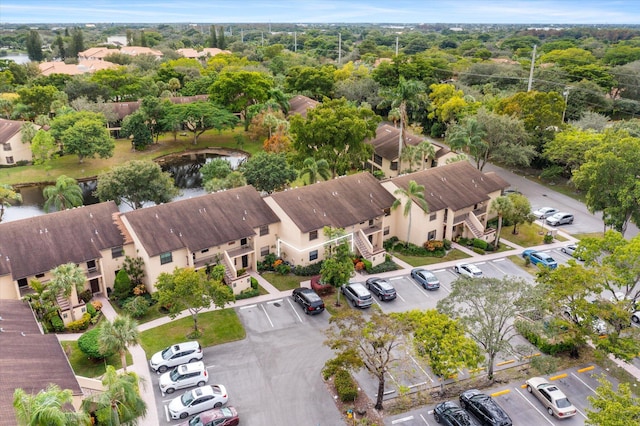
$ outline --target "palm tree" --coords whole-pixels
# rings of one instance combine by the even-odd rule
[[[100,347],[100,351],[104,353],[111,353],[118,352],[120,355],[122,366],[125,372],[127,371],[126,358],[127,346],[138,344],[140,339],[139,332],[137,328],[138,324],[136,321],[127,316],[119,316],[114,319],[113,323],[106,321],[102,323],[98,337],[98,343]]]
[[[394,191],[394,195],[399,195],[406,198],[403,214],[404,216],[409,218],[408,225],[408,230],[406,242],[409,242],[412,219],[412,215],[411,213],[413,202],[417,202],[426,215],[429,211],[427,203],[424,197],[424,193],[425,189],[424,185],[419,185],[415,180],[409,181],[407,189],[399,188]],[[397,208],[402,204],[401,199],[397,198],[392,205],[392,210]]]
[[[68,301],[71,313],[72,319],[75,320],[75,318],[71,296],[74,289],[75,289],[77,294],[83,291],[86,281],[86,276],[84,272],[80,267],[73,263],[69,263],[60,265],[52,270],[52,277],[47,287],[51,291],[54,296],[61,294]]]
[[[321,178],[324,180],[328,180],[331,176],[331,172],[329,164],[324,158],[316,161],[313,157],[309,157],[304,160],[303,164],[304,168],[300,172],[300,177],[302,178],[307,175],[309,176],[308,183],[311,184],[315,183]]]
[[[19,388],[14,391],[13,400],[13,405],[16,416],[20,425],[29,426],[72,426],[89,425],[91,424],[89,416],[83,412],[68,411],[62,408],[71,404],[73,400],[72,391],[67,389],[61,390],[56,384],[49,384],[46,389],[41,391],[34,395],[30,394]]]
[[[381,103],[382,106],[389,105],[393,108],[398,108],[398,112],[400,124],[400,128],[398,146],[398,171],[401,171],[402,151],[404,143],[404,134],[409,123],[408,110],[417,107],[426,97],[426,87],[423,82],[416,80],[406,80],[401,75],[398,85],[394,88],[387,90],[382,93],[386,101]]]
[[[57,178],[55,185],[45,187],[43,191],[43,195],[45,199],[44,210],[46,212],[52,211],[52,206],[54,210],[59,211],[83,205],[83,197],[82,190],[75,179],[62,175]]]
[[[15,192],[11,186],[7,184],[0,184],[0,221],[1,223],[5,210],[5,208],[10,207],[12,202],[21,202],[22,200],[21,194]]]
[[[500,196],[493,200],[490,207],[490,212],[496,212],[498,217],[498,227],[494,244],[497,250],[499,246],[500,235],[503,221],[503,217],[507,212],[511,210],[513,206],[509,197],[505,196]]]
[[[454,124],[447,133],[446,139],[448,143],[454,151],[462,150],[472,155],[475,159],[477,169],[482,170],[481,165],[482,157],[486,154],[488,146],[484,140],[486,133],[475,118],[467,118],[460,124]]]
[[[111,426],[124,425],[134,425],[138,424],[137,419],[145,416],[147,412],[147,408],[146,404],[140,395],[139,389],[138,376],[134,373],[118,375],[113,366],[107,365],[105,374],[102,381],[105,390],[101,393],[95,394],[84,400],[82,406],[84,411],[96,413],[98,424]]]
[[[434,145],[428,141],[424,141],[420,143],[415,147],[415,152],[416,158],[414,159],[421,164],[421,169],[424,170],[425,166],[425,160],[430,159],[434,159],[436,154]]]

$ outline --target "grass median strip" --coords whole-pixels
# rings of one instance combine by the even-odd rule
[[[93,378],[101,376],[106,372],[106,365],[112,365],[118,370],[122,368],[122,366],[119,354],[115,354],[103,360],[96,360],[88,358],[78,347],[77,341],[61,341],[62,346],[76,375],[89,378]],[[128,366],[132,365],[132,358],[128,351],[126,357]]]
[[[198,314],[198,327],[202,334],[198,340],[203,348],[243,339],[246,335],[244,328],[237,315],[236,310],[228,308],[228,309],[206,312]],[[163,349],[172,344],[190,340],[187,336],[193,332],[193,320],[191,315],[148,330],[141,333],[141,345],[145,351],[147,358],[149,358],[155,353]]]

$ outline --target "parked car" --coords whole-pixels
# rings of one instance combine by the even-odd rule
[[[574,219],[574,215],[569,213],[563,212],[559,212],[554,214],[546,219],[546,223],[552,226],[557,226],[565,224],[572,224]]]
[[[424,288],[428,290],[434,290],[439,289],[440,283],[436,276],[430,271],[422,268],[415,268],[411,270],[411,277],[417,282]]]
[[[318,314],[323,312],[325,308],[324,302],[320,297],[313,289],[307,288],[297,288],[293,290],[292,296],[295,301],[301,305],[303,309],[306,314]]]
[[[222,407],[228,400],[226,389],[223,385],[209,385],[200,387],[196,389],[185,392],[182,396],[175,398],[169,403],[168,408],[172,419],[184,419],[190,416],[210,409]]]
[[[631,316],[631,321],[636,324],[640,324],[640,311],[635,311]]]
[[[436,405],[433,412],[435,421],[448,426],[479,426],[480,424],[465,411],[454,403],[450,401],[446,401]]]
[[[152,370],[162,373],[166,372],[168,369],[182,364],[189,363],[201,360],[203,357],[202,346],[196,341],[190,341],[170,346],[161,351],[154,354],[149,361],[150,366]]]
[[[578,248],[576,244],[570,244],[560,248],[561,252],[576,258],[581,261],[584,260],[579,256],[576,255],[577,248]]]
[[[591,322],[592,331],[599,335],[603,335],[607,334],[608,330],[607,325],[605,321],[601,319],[596,317],[592,317],[590,322]],[[565,305],[562,307],[563,315],[578,325],[583,325],[585,318],[578,314],[574,314],[570,306]]]
[[[535,217],[539,219],[545,219],[550,216],[551,216],[559,211],[557,209],[550,207],[543,207],[541,208],[536,210],[532,212]]]
[[[540,264],[551,269],[555,269],[558,265],[556,261],[547,253],[538,251],[532,249],[528,249],[523,251],[522,256],[524,259],[529,258],[532,265],[536,265]]]
[[[239,425],[239,417],[237,411],[234,407],[228,406],[203,412],[188,421],[181,423],[176,426],[235,426]]]
[[[176,390],[196,386],[204,386],[209,380],[208,374],[202,361],[192,363],[184,364],[176,367],[160,376],[159,383],[160,390],[165,393],[170,394]]]
[[[367,279],[366,284],[367,289],[372,293],[376,295],[381,301],[387,301],[396,299],[397,295],[395,288],[390,284],[388,280],[376,277],[371,278]]]
[[[341,290],[342,292],[348,300],[350,300],[353,306],[361,308],[366,308],[370,307],[373,303],[373,299],[371,294],[363,284],[359,283],[352,283],[341,286]]]
[[[543,377],[532,377],[526,381],[527,388],[528,392],[532,393],[547,409],[548,413],[553,416],[560,418],[565,418],[573,416],[576,414],[577,410],[563,392],[554,384],[548,383]]]
[[[482,272],[476,265],[468,263],[457,263],[454,267],[455,272],[461,275],[473,278],[481,277],[483,274]]]
[[[502,194],[503,196],[507,196],[513,194],[517,194],[521,195],[522,193],[516,188],[508,188],[504,190],[503,190]]]
[[[495,402],[491,396],[485,394],[476,389],[471,389],[464,392],[460,395],[460,403],[461,407],[472,413],[478,420],[485,425],[496,426],[512,426],[512,421],[508,414]]]

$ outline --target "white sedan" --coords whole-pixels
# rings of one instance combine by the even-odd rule
[[[476,265],[468,263],[457,263],[454,268],[455,272],[462,275],[472,278],[477,278],[482,276],[483,274],[482,272]]]
[[[228,397],[225,386],[219,385],[211,385],[203,386],[187,392],[181,396],[174,399],[170,402],[168,408],[172,419],[184,419],[192,415],[211,409],[220,407],[227,403]]]
[[[539,219],[546,219],[546,218],[551,216],[558,212],[558,209],[550,207],[542,207],[532,212],[535,217]]]

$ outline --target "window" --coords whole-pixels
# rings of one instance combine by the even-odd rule
[[[389,235],[390,231],[390,227],[388,226],[386,227],[384,227],[383,231],[383,235]]]
[[[168,252],[160,254],[160,261],[161,265],[162,265],[173,262],[172,261],[172,252]]]
[[[112,258],[115,259],[123,256],[124,255],[124,251],[122,246],[118,246],[120,247],[115,247],[111,249],[112,254]]]
[[[3,150],[6,151],[11,151],[12,149],[11,144],[9,143],[4,143],[3,146]]]
[[[45,276],[45,274],[43,273],[39,273],[41,274],[36,274],[35,277],[37,278],[41,278]]]
[[[432,221],[436,220],[437,216],[437,213],[431,213],[429,219],[431,221]]]
[[[260,249],[260,256],[264,257],[264,256],[268,255],[270,251],[269,250],[269,246],[265,246]]]
[[[248,242],[247,238],[242,238],[240,241],[240,245],[242,246],[246,246],[247,244],[247,240]]]
[[[6,159],[6,163],[9,164],[13,164],[14,162],[14,160],[12,156],[7,156]]]
[[[309,232],[309,241],[310,241],[314,240],[318,238],[318,231],[316,230]]]
[[[428,241],[435,240],[436,236],[436,231],[434,230],[435,231],[430,231],[428,234]]]
[[[382,157],[379,155],[374,153],[374,163],[381,166],[382,164]]]
[[[391,161],[390,168],[390,169],[395,171],[398,170],[398,162],[396,161],[392,162]]]
[[[269,225],[264,225],[260,227],[259,231],[259,235],[261,236],[268,235],[269,233]]]
[[[318,259],[318,250],[313,250],[315,251],[311,251],[309,255],[309,261],[313,261]]]
[[[209,249],[208,248],[206,249],[201,250],[202,255],[204,253],[210,252],[209,251]]]
[[[95,272],[96,270],[96,262],[95,260],[91,260],[87,262],[87,268],[89,272]]]
[[[22,279],[18,279],[18,286],[21,287],[27,287],[28,285],[28,280],[25,278],[20,278]]]
[[[368,223],[369,226],[373,226],[374,224],[374,220],[372,219],[370,219]]]

